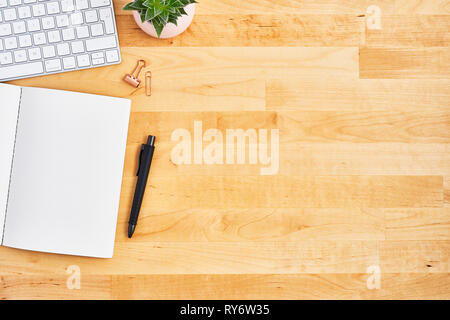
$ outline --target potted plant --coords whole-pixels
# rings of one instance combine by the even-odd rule
[[[191,23],[195,12],[195,6],[196,0],[135,0],[125,5],[124,10],[132,10],[136,22],[141,29],[148,34],[154,37],[161,38],[170,38],[179,35],[187,29]]]

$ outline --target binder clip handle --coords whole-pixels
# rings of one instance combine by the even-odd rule
[[[127,74],[124,78],[123,80],[132,86],[136,88],[140,86],[141,81],[139,78],[140,73],[142,70],[142,69],[146,67],[146,63],[145,60],[139,59],[135,68],[132,72],[131,74]]]

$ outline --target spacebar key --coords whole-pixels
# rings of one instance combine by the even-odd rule
[[[89,51],[103,50],[104,49],[114,48],[117,46],[115,36],[105,36],[107,37],[103,37],[87,40],[86,41],[86,50]]]
[[[20,64],[11,66],[3,67],[0,66],[0,80],[11,78],[20,77],[37,74],[43,73],[44,71],[42,62],[33,62],[35,63]]]

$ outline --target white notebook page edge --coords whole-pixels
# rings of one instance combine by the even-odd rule
[[[92,257],[109,258],[113,256],[114,243],[121,188],[131,101],[123,99],[53,90],[32,88],[23,88],[20,121],[17,131],[16,148],[11,180],[8,214],[5,220],[4,245],[11,247],[29,250]]]
[[[10,179],[14,150],[14,144],[16,135],[16,131],[19,113],[20,105],[21,88],[17,86],[2,84],[0,84],[0,238],[0,243],[3,243],[5,219],[7,214],[7,206],[10,183]]]

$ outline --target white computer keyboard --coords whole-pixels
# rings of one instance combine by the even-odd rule
[[[112,0],[0,0],[0,81],[5,81],[22,78],[90,68],[120,63],[121,59],[114,15]]]

